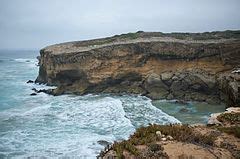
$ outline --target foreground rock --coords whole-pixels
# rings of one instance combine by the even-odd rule
[[[227,31],[225,32],[217,32],[197,34],[183,33],[175,33],[169,34],[146,32],[129,33],[108,38],[85,41],[64,43],[46,47],[40,51],[41,57],[39,63],[40,67],[38,77],[35,82],[51,84],[59,87],[50,93],[56,95],[66,93],[73,93],[80,94],[105,92],[108,93],[129,93],[142,94],[154,99],[174,99],[204,101],[211,103],[226,102],[230,105],[235,106],[240,103],[239,86],[240,76],[238,71],[240,64],[240,31]]]

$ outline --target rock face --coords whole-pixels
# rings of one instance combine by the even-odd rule
[[[171,99],[191,100],[202,101],[213,103],[225,101],[233,106],[239,105],[240,101],[239,95],[240,79],[239,74],[236,70],[233,74],[232,70],[240,68],[240,31],[224,31],[226,32],[199,33],[172,33],[170,34],[142,32],[123,34],[108,38],[85,41],[58,44],[46,47],[40,51],[41,57],[39,63],[40,67],[38,76],[36,82],[59,86],[51,93],[56,95],[66,93],[73,93],[80,94],[106,92],[107,93],[132,93],[146,95],[153,99],[160,99],[164,98]]]

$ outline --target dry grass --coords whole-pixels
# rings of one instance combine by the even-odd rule
[[[228,134],[231,134],[235,136],[236,137],[240,138],[240,127],[238,126],[224,127],[220,126],[222,127],[217,127],[217,129]]]

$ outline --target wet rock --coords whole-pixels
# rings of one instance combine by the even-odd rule
[[[41,89],[36,92],[37,93],[44,93],[54,95],[53,91],[54,93],[54,89]]]
[[[36,94],[38,93],[32,93],[29,95],[34,96],[38,95]]]
[[[105,147],[111,144],[112,143],[104,140],[100,140],[98,141],[97,142],[97,143]]]
[[[46,93],[48,91],[45,89],[41,89],[36,92],[38,93],[42,93],[40,92]]]
[[[186,108],[182,108],[178,111],[181,113],[186,113],[191,112]]]
[[[32,88],[33,91],[37,93],[39,91],[35,88]]]
[[[29,80],[25,83],[34,83],[34,81],[30,80]]]

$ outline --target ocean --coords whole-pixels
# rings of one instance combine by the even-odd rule
[[[110,142],[123,140],[128,138],[130,134],[134,133],[135,129],[142,126],[146,126],[150,123],[162,124],[177,123],[205,123],[208,117],[211,113],[224,111],[224,105],[210,105],[203,103],[191,102],[185,105],[182,105],[173,101],[162,100],[156,101],[152,101],[147,97],[136,95],[128,95],[92,94],[82,96],[70,95],[53,96],[42,93],[40,93],[35,96],[30,96],[32,89],[48,88],[48,86],[31,83],[25,83],[29,80],[35,80],[38,73],[38,69],[36,56],[39,55],[38,51],[14,50],[15,51],[3,50],[0,53],[0,158],[70,158],[96,158],[96,155],[105,147],[97,142],[101,140]],[[180,111],[184,108],[184,112]]]

